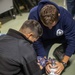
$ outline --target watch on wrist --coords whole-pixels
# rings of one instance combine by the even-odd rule
[[[63,62],[61,62],[65,68],[66,66],[67,68],[67,63]]]

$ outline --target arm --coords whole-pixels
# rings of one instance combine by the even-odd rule
[[[34,42],[33,46],[34,44],[34,48],[37,54],[37,56],[42,56],[42,57],[46,56],[46,53],[41,41],[40,42],[40,38],[38,41]]]
[[[62,62],[67,63],[69,60],[72,54],[74,53],[75,49],[75,22],[72,18],[72,15],[71,17],[69,13],[65,14],[68,16],[64,16],[63,20],[64,18],[64,25],[63,26],[65,37],[67,41],[67,46],[64,57],[62,60]],[[63,64],[59,62],[56,64],[58,65],[58,69],[56,73],[60,74],[64,69],[65,68]]]

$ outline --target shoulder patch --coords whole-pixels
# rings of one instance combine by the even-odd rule
[[[56,35],[59,36],[63,35],[63,30],[59,29],[56,31]]]

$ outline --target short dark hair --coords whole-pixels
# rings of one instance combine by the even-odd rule
[[[28,28],[32,31],[30,32],[33,32],[36,38],[41,36],[43,32],[43,30],[39,22],[35,20],[26,20],[23,24],[21,28],[21,29],[25,29]]]
[[[44,17],[48,15],[50,18],[50,22],[48,23],[51,23],[58,20],[58,11],[56,7],[54,5],[50,4],[45,4],[47,5],[44,5],[40,11],[40,19],[46,24]]]

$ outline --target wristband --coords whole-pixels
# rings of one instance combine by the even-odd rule
[[[63,64],[64,68],[67,67],[67,63],[64,62],[60,62]]]

